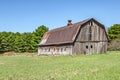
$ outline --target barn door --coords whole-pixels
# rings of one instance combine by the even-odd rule
[[[85,43],[85,54],[90,54],[94,53],[94,43]]]

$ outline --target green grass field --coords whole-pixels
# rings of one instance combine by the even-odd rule
[[[110,51],[112,52],[108,52],[105,54],[99,54],[87,55],[69,56],[33,56],[29,55],[27,56],[23,54],[21,55],[4,56],[0,56],[0,80],[120,80],[120,52],[114,51]]]

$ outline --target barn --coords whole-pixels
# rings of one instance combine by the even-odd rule
[[[72,24],[72,23],[71,19],[70,21],[69,19],[67,25],[56,29],[51,30],[45,33],[41,41],[38,46],[38,55],[44,54],[51,55],[69,55],[84,54],[103,53],[107,51],[108,38],[106,30],[104,25],[99,22],[93,18],[91,18]]]

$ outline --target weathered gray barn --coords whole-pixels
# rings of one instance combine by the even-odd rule
[[[73,24],[72,25],[71,20],[68,20],[68,24],[66,26],[51,30],[45,33],[42,40],[39,45],[38,50],[38,55],[43,54],[54,54],[52,55],[59,54],[65,55],[80,54],[86,54],[99,53],[103,53],[107,51],[108,36],[107,35],[105,28],[105,26],[94,19],[92,18]]]

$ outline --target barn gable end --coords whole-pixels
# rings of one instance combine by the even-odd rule
[[[85,20],[74,24],[73,25],[69,19],[69,21],[67,25],[68,26],[66,26],[52,30],[49,31],[45,33],[42,40],[39,45],[38,50],[38,54],[54,54],[52,55],[57,54],[67,55],[78,54],[84,54],[101,53],[107,51],[107,42],[108,40],[107,33],[106,33],[104,25],[103,25],[94,19],[92,18]]]
[[[73,47],[73,52],[76,54],[82,53],[86,54],[90,53],[88,54],[97,53],[102,53],[107,51],[107,45],[108,39],[107,34],[105,30],[105,27],[99,23],[94,20],[91,20],[86,23],[87,24],[82,25],[80,29],[77,38],[76,36],[76,40]]]

